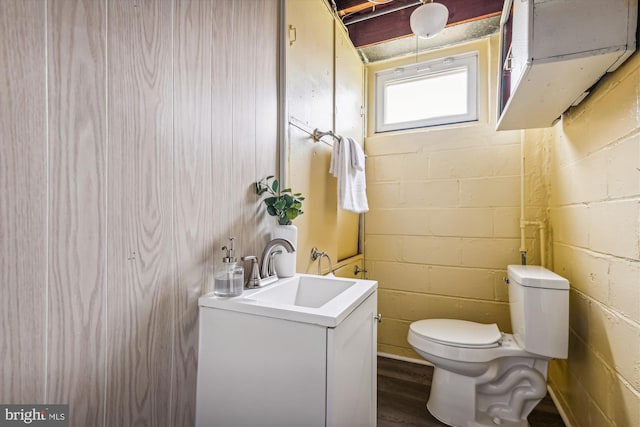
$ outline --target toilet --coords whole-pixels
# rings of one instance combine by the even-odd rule
[[[453,319],[429,319],[413,322],[410,326],[408,342],[420,356],[434,365],[434,370],[430,396],[427,403],[428,411],[440,421],[450,426],[469,427],[490,426],[529,427],[527,416],[536,405],[546,394],[547,366],[551,358],[567,358],[568,344],[569,284],[566,279],[540,266],[508,265],[509,304],[513,335],[500,332],[496,324],[485,324]]]

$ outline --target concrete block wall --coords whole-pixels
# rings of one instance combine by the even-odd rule
[[[550,368],[550,382],[574,426],[604,427],[613,426],[640,426],[640,79],[640,58],[636,55],[622,67],[602,81],[589,98],[568,113],[552,130],[526,132],[527,143],[544,145],[547,158],[545,162],[549,199],[553,267],[556,272],[568,278],[571,284],[570,303],[570,344],[568,360],[556,361]]]
[[[508,264],[519,263],[520,173],[521,131],[495,132],[494,100],[497,57],[497,37],[429,54],[436,57],[478,50],[480,65],[480,119],[478,123],[429,128],[411,131],[374,134],[371,124],[365,146],[367,154],[367,187],[371,211],[365,215],[365,254],[368,276],[379,281],[379,310],[385,319],[379,328],[379,352],[419,359],[407,343],[408,326],[412,321],[428,318],[455,318],[488,323],[496,322],[502,330],[510,331],[507,289],[503,281]],[[533,145],[527,152],[526,193],[527,219],[545,219],[546,196],[539,165],[544,155],[540,145]],[[372,91],[376,71],[414,62],[415,56],[407,59],[369,66],[369,99],[374,99]],[[539,263],[539,244],[535,230],[528,230],[527,246],[531,263]],[[426,55],[418,60],[430,59]]]
[[[569,111],[554,128],[512,132],[493,132],[497,37],[433,54],[443,56],[471,50],[480,51],[480,122],[472,124],[374,135],[371,122],[365,147],[368,154],[368,188],[371,210],[365,217],[365,252],[369,277],[380,281],[379,309],[385,319],[379,328],[379,351],[419,359],[406,342],[409,323],[418,319],[439,317],[498,323],[502,330],[510,331],[506,286],[501,282],[507,264],[519,262],[519,168],[521,139],[525,148],[525,194],[527,219],[547,221],[547,266],[570,280],[570,344],[568,360],[553,360],[549,369],[549,384],[573,427],[640,427],[640,57],[636,55],[614,73],[606,77],[583,103]],[[531,264],[540,264],[539,243],[534,230],[527,230],[527,247]],[[369,66],[369,100],[376,71],[416,61],[409,59]],[[374,117],[372,102],[367,116]]]

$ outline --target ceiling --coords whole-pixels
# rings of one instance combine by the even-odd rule
[[[422,51],[483,37],[496,32],[499,27],[499,22],[504,0],[437,0],[449,9],[449,19],[445,30],[431,39],[417,39],[412,33],[409,23],[411,13],[423,3],[419,0],[327,0],[347,29],[350,38],[365,62],[372,62]]]

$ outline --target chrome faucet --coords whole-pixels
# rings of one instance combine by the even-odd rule
[[[246,261],[251,261],[251,272],[246,284],[246,288],[257,288],[279,280],[274,267],[274,256],[282,252],[282,250],[273,250],[278,246],[282,247],[289,253],[295,252],[295,247],[290,241],[282,238],[275,238],[268,242],[264,249],[259,262],[256,256],[248,256],[241,258]]]
[[[284,248],[289,254],[295,251],[295,247],[293,245],[289,240],[281,238],[275,238],[268,242],[263,251],[260,261],[260,271],[261,279],[266,279],[270,277],[276,276],[274,269],[272,268],[273,258],[271,255],[272,251],[275,247],[280,246]]]

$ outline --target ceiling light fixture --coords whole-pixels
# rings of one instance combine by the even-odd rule
[[[449,12],[446,6],[440,3],[435,3],[432,1],[429,3],[425,3],[414,10],[410,17],[410,26],[413,33],[420,38],[430,38],[436,35],[443,30],[448,20]]]

